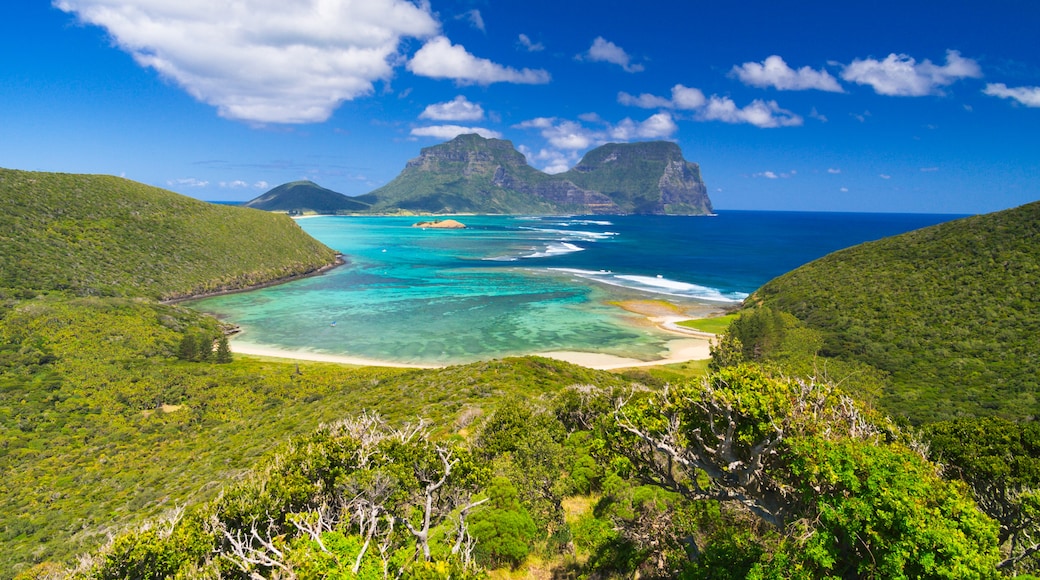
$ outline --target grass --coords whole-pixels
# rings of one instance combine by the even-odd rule
[[[677,322],[676,325],[702,332],[714,334],[721,334],[725,333],[731,322],[739,315],[734,313],[712,318],[700,319],[695,319]]]

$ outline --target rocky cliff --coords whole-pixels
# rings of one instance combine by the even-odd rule
[[[419,157],[409,161],[400,175],[388,184],[357,199],[370,205],[373,211],[384,212],[402,210],[436,213],[641,214],[707,214],[713,211],[697,165],[686,161],[677,145],[667,142],[608,144],[589,152],[575,168],[563,174],[549,175],[532,168],[509,141],[483,138],[473,134],[460,136],[446,143],[422,149]]]

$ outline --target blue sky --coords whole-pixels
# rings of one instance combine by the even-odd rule
[[[395,0],[16,0],[0,7],[0,167],[31,170],[114,174],[207,200],[247,200],[280,183],[304,178],[349,195],[363,194],[391,180],[418,151],[463,131],[510,139],[539,170],[564,171],[590,149],[605,142],[668,139],[679,143],[687,159],[700,164],[714,205],[722,209],[984,213],[1040,200],[1040,4],[1033,0],[821,2],[579,1],[431,0],[426,4]]]

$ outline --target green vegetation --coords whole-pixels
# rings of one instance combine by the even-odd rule
[[[1,172],[0,186],[13,208],[0,222],[0,473],[0,576],[21,578],[480,578],[511,573],[573,578],[990,578],[1040,569],[1040,434],[1031,416],[1036,349],[1018,334],[1035,329],[1037,205],[966,221],[834,255],[766,286],[744,312],[713,324],[728,325],[708,366],[688,364],[610,374],[533,356],[426,371],[232,358],[221,322],[155,298],[279,277],[309,259],[319,266],[332,257],[285,218],[236,208],[218,208],[113,178]],[[229,270],[235,243],[263,253],[247,269]],[[886,418],[872,403],[896,416],[927,424],[922,436]],[[862,285],[839,295],[828,276]],[[956,342],[958,326],[990,333]],[[1022,360],[989,359],[998,346]],[[907,332],[892,335],[892,321],[904,323]]]
[[[684,160],[679,146],[669,142],[609,144],[589,152],[573,170],[557,175],[548,175],[529,166],[524,156],[514,149],[511,142],[469,134],[436,146],[423,148],[419,157],[410,161],[400,175],[385,186],[357,198],[377,212],[404,211],[426,213],[557,214],[574,213],[707,214],[713,211],[697,166]]]
[[[159,522],[117,536],[72,573],[81,578],[252,577],[388,577],[485,578],[487,567],[520,568],[537,553],[543,575],[557,577],[809,578],[997,578],[1000,559],[996,523],[978,511],[963,486],[940,478],[934,467],[907,445],[912,441],[874,412],[852,401],[831,385],[783,378],[749,365],[724,370],[702,381],[659,393],[615,385],[603,389],[580,385],[538,397],[510,396],[481,419],[434,434],[430,429],[362,413],[285,442],[215,498],[192,505]],[[564,505],[589,506],[568,517]]]
[[[280,185],[246,203],[245,207],[268,211],[287,212],[292,215],[311,214],[335,214],[339,213],[364,211],[368,209],[368,205],[355,199],[322,187],[310,181],[297,181]]]
[[[726,332],[731,324],[738,316],[737,314],[727,314],[727,315],[703,319],[696,319],[677,322],[677,325],[702,332],[713,334],[722,334]]]
[[[887,411],[918,424],[968,415],[997,416],[1015,420],[1040,416],[1040,373],[1040,345],[1035,338],[1040,335],[1040,202],[1006,211],[963,219],[839,251],[769,282],[748,300],[792,315],[820,335],[819,355],[874,366],[891,377],[879,404]]]
[[[0,169],[0,199],[5,205],[0,217],[0,287],[68,291],[79,295],[138,296],[167,299],[245,287],[312,272],[335,262],[335,253],[308,236],[287,217],[233,207],[214,205],[116,177],[28,172]]]
[[[684,160],[680,149],[675,143],[660,141],[642,143],[608,144],[589,151],[574,168],[558,176],[568,180],[584,189],[600,192],[606,195],[625,213],[649,214],[656,213],[697,215],[713,213],[698,165]]]

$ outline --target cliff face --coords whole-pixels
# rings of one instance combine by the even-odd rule
[[[422,149],[419,157],[409,161],[402,173],[387,185],[357,199],[370,205],[373,211],[409,210],[436,213],[471,212],[479,213],[602,214],[638,213],[643,214],[706,214],[712,211],[697,165],[684,160],[678,145],[662,142],[605,145],[589,152],[573,170],[557,175],[549,175],[532,168],[509,141],[483,138],[477,135],[462,135],[447,143]]]

